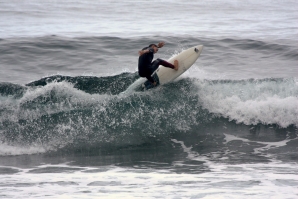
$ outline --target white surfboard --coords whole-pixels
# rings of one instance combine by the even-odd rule
[[[158,85],[162,85],[172,81],[181,75],[193,65],[200,55],[203,49],[203,45],[198,45],[185,50],[167,60],[168,62],[174,64],[174,60],[178,60],[179,66],[178,70],[177,71],[173,69],[165,67],[161,65],[158,68],[152,75],[153,78],[158,81]],[[126,91],[134,89],[133,90],[139,86],[137,85],[142,85],[142,86],[145,90],[155,87],[145,78],[140,78],[130,86]]]
[[[167,83],[175,79],[182,74],[192,66],[201,54],[203,47],[203,45],[198,45],[182,51],[182,52],[175,56],[174,56],[168,60],[169,63],[174,64],[174,60],[178,60],[179,64],[178,72],[170,68],[165,67],[160,65],[158,69],[155,71],[159,79],[159,84],[162,85]]]

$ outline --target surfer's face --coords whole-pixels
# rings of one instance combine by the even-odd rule
[[[157,46],[152,46],[152,47],[154,51],[155,54],[156,52],[157,54],[158,50]]]

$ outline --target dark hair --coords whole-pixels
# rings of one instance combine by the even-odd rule
[[[159,47],[155,44],[150,44],[149,47],[156,46],[157,48]]]

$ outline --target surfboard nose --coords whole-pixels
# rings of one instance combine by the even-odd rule
[[[201,53],[203,48],[203,45],[198,45],[194,47],[194,51],[198,53]]]

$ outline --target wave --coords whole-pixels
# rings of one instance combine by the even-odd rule
[[[94,147],[103,149],[108,147],[138,145],[162,140],[166,140],[174,134],[182,135],[196,131],[203,126],[213,129],[215,123],[235,125],[241,128],[251,128],[256,125],[275,125],[279,128],[288,128],[292,126],[298,126],[298,84],[296,79],[292,78],[286,79],[212,80],[203,80],[192,78],[184,78],[146,92],[135,92],[123,94],[130,84],[138,80],[138,75],[134,73],[124,73],[108,77],[80,76],[74,77],[57,75],[48,77],[29,83],[24,86],[14,84],[0,83],[0,141],[6,146],[19,146],[23,149],[27,147],[28,151],[23,153],[33,153],[41,149],[40,152],[58,150],[71,148]],[[0,155],[11,154],[6,151],[0,150]],[[18,149],[16,154],[21,153]]]

